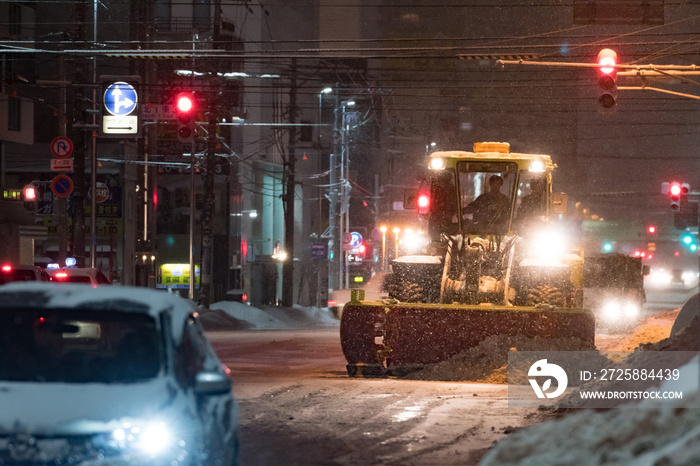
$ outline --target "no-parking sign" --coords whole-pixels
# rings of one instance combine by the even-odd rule
[[[54,194],[58,197],[67,197],[73,192],[74,186],[72,178],[67,175],[60,174],[55,177],[54,178],[51,183],[51,188]]]

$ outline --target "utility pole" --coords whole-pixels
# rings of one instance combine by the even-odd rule
[[[75,79],[76,85],[73,119],[73,123],[77,130],[73,132],[74,152],[74,180],[73,203],[73,232],[72,253],[76,260],[76,267],[86,267],[85,251],[85,174],[86,150],[84,126],[85,120],[85,82],[86,60],[83,56],[76,59]],[[82,0],[75,3],[76,13],[76,22],[75,37],[80,47],[85,47],[86,2]]]
[[[296,72],[296,59],[292,57],[289,112],[289,131],[285,199],[285,251],[287,254],[287,259],[283,262],[282,299],[282,305],[286,307],[293,307],[294,293],[294,240],[295,214],[294,210],[295,202],[295,181],[296,159],[296,115],[297,111],[296,100],[297,89]]]
[[[56,219],[57,226],[58,246],[58,262],[61,267],[65,266],[65,262],[67,257],[67,201],[65,197],[56,197],[53,204],[54,208],[54,215]],[[59,133],[62,137],[67,135],[66,73],[64,56],[62,52],[59,56],[59,78],[61,89],[59,93]]]
[[[202,262],[200,292],[200,304],[207,308],[210,303],[211,296],[213,261],[213,231],[212,218],[214,203],[214,180],[216,149],[217,144],[216,139],[217,117],[216,94],[217,87],[213,81],[217,78],[212,78],[207,95],[208,104],[207,147],[205,163],[202,221]]]

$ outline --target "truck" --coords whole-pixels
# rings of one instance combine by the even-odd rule
[[[552,175],[556,166],[549,155],[511,152],[509,143],[476,142],[472,151],[435,151],[427,157],[427,176],[416,191],[404,195],[404,208],[417,208],[427,247],[419,253],[397,257],[391,263],[391,275],[386,278],[387,299],[376,302],[363,301],[361,290],[355,290],[343,309],[340,327],[341,344],[349,376],[399,376],[427,365],[443,361],[479,344],[487,338],[496,336],[514,344],[524,338],[535,345],[524,349],[593,349],[595,345],[595,316],[583,307],[583,250],[572,240],[576,236],[557,218],[566,213],[567,196],[552,189]]]
[[[598,255],[587,255],[584,264],[584,306],[592,310],[595,315],[598,327],[608,330],[624,330],[638,323],[642,316],[642,308],[646,300],[646,294],[644,288],[644,277],[650,273],[649,267],[642,264],[642,258],[629,256],[621,253],[607,253]]]

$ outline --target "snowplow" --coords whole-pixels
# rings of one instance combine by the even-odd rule
[[[555,221],[566,209],[566,194],[552,192],[552,174],[555,167],[549,155],[512,153],[508,143],[475,143],[472,151],[435,151],[427,157],[427,175],[419,189],[405,194],[404,207],[418,209],[421,234],[425,235],[427,245],[420,253],[394,258],[384,284],[390,298],[377,302],[365,302],[362,290],[353,290],[350,301],[343,308],[340,329],[341,342],[349,376],[372,376],[401,375],[424,366],[446,360],[493,337],[522,342],[524,338],[536,345],[522,350],[595,349],[595,316],[583,307],[583,251],[570,241],[576,236],[563,223]]]

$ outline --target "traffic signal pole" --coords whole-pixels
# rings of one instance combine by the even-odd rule
[[[656,65],[652,64],[640,65],[628,65],[616,64],[615,67],[618,71],[616,76],[625,78],[637,77],[642,79],[642,86],[618,86],[617,90],[643,90],[659,92],[697,100],[700,100],[700,95],[696,95],[677,92],[661,88],[646,86],[644,82],[644,78],[651,77],[672,77],[695,84],[700,84],[696,81],[688,79],[685,76],[700,76],[700,65]],[[556,62],[530,61],[522,60],[496,60],[496,66],[503,67],[507,65],[557,67],[599,68],[601,66],[597,63]]]

